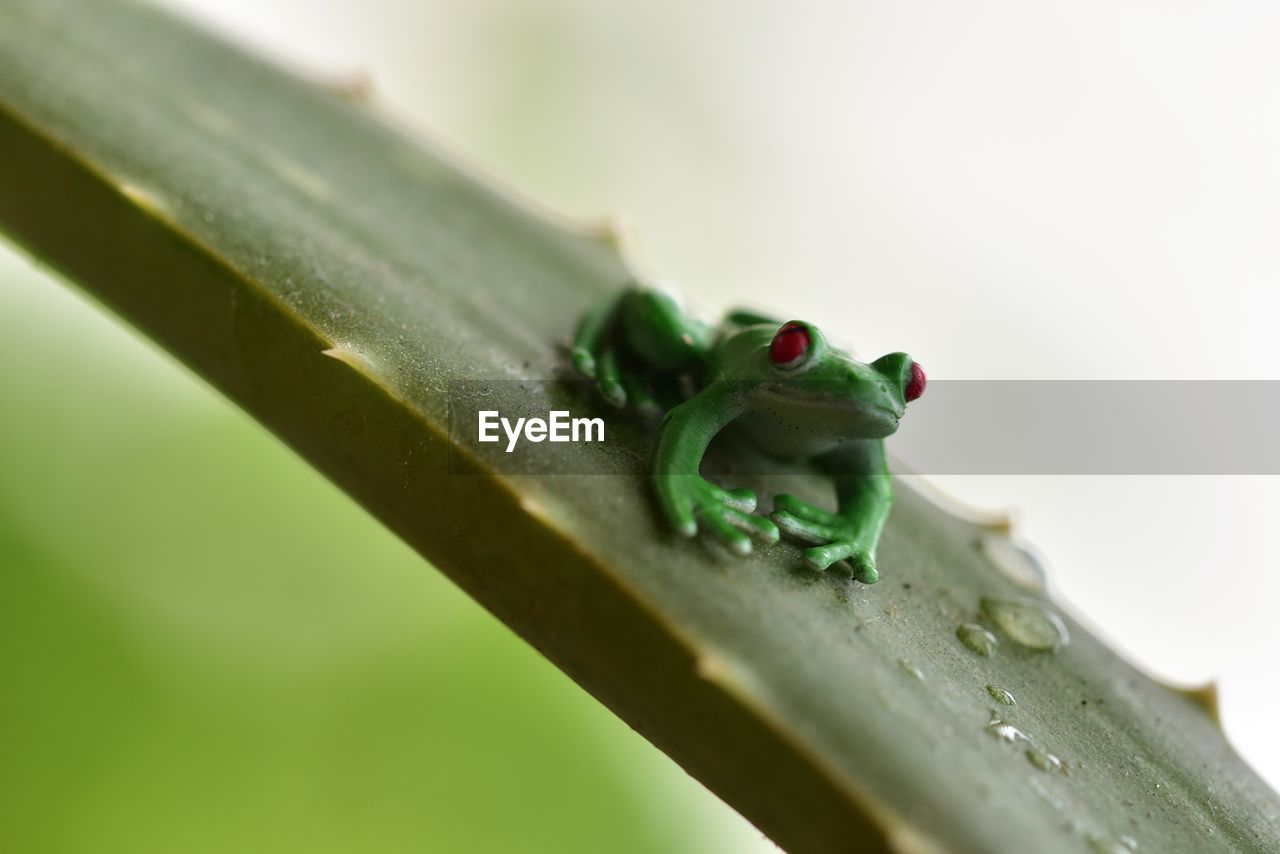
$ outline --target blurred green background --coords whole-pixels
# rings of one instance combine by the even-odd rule
[[[758,833],[493,619],[266,432],[179,365],[77,294],[5,250],[0,253],[0,770],[0,852],[206,852],[257,851],[621,852],[740,851],[762,844]]]

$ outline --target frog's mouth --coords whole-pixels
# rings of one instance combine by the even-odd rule
[[[896,432],[905,408],[881,401],[870,401],[863,397],[845,397],[817,387],[806,388],[801,384],[789,384],[766,387],[757,398],[757,404],[761,409],[783,417],[794,416],[801,412],[816,428],[828,430],[835,435],[854,434],[866,438],[881,438]]]
[[[861,417],[869,412],[873,414],[873,418],[869,420],[881,423],[885,426],[885,437],[897,431],[903,412],[886,407],[877,406],[872,408],[858,407],[857,411]]]

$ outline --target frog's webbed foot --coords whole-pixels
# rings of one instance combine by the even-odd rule
[[[746,489],[727,490],[711,483],[699,475],[658,475],[654,478],[660,506],[669,523],[683,536],[692,537],[701,528],[709,532],[720,542],[736,554],[743,555],[750,553],[753,539],[769,545],[779,540],[779,530],[768,518],[753,514],[757,503],[754,493]]]
[[[845,560],[852,566],[855,579],[869,585],[879,580],[874,559],[874,547],[868,548],[860,540],[858,526],[849,519],[806,503],[790,495],[776,495],[775,510],[770,516],[782,531],[793,537],[816,545],[805,550],[805,561],[815,571],[824,571],[837,561]]]

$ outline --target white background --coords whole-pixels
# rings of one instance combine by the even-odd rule
[[[1280,297],[1280,7],[1244,2],[800,2],[774,3],[590,0],[363,0],[171,0],[318,77],[368,74],[380,106],[542,202],[576,215],[623,214],[647,263],[711,313],[743,301],[822,321],[868,356],[907,349],[938,379],[1280,378]],[[1280,737],[1277,733],[1280,573],[1280,481],[1272,477],[947,477],[944,487],[980,506],[1016,508],[1020,532],[1047,554],[1057,591],[1131,657],[1156,675],[1185,684],[1219,679],[1227,731],[1244,754],[1273,784],[1280,784]]]

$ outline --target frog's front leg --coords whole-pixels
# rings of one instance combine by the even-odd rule
[[[816,507],[789,495],[777,495],[772,519],[789,535],[818,545],[805,550],[806,564],[820,572],[839,560],[847,560],[853,568],[855,578],[869,585],[879,579],[875,564],[876,546],[893,501],[892,485],[885,458],[882,439],[853,441],[820,458],[819,462],[833,475],[838,501],[838,510],[834,513]]]
[[[662,513],[678,533],[692,538],[701,526],[731,550],[743,556],[751,551],[753,537],[767,544],[778,541],[779,532],[775,524],[767,518],[755,515],[756,497],[749,489],[727,490],[706,480],[699,473],[700,463],[712,439],[722,428],[742,414],[746,406],[746,395],[725,382],[713,384],[694,397],[670,410],[661,424],[655,452],[652,477]]]

